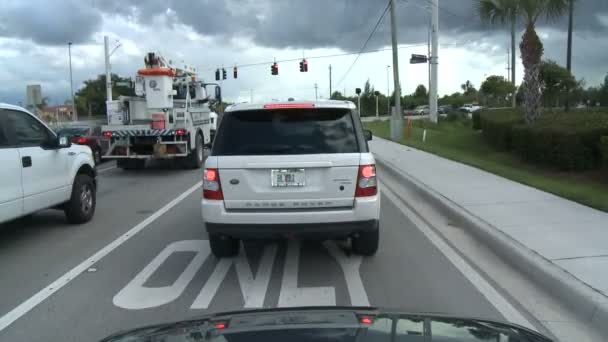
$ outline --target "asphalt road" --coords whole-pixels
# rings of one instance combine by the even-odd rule
[[[186,171],[162,165],[140,171],[126,172],[106,164],[99,176],[99,189],[96,216],[90,223],[79,226],[66,225],[62,212],[46,211],[29,218],[0,226],[0,341],[95,341],[117,331],[150,324],[191,318],[204,313],[245,308],[308,305],[370,305],[396,308],[412,312],[434,312],[499,319],[505,319],[475,285],[406,215],[390,196],[383,194],[381,217],[381,248],[376,256],[368,258],[351,255],[345,243],[296,241],[246,242],[239,257],[220,261],[211,255],[200,217],[200,170]]]

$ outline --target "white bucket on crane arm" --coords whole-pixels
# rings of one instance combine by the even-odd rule
[[[147,106],[150,109],[158,109],[173,108],[173,97],[176,93],[173,89],[173,77],[175,76],[175,72],[173,69],[164,67],[160,67],[156,68],[139,69],[138,74],[144,78],[144,83]]]

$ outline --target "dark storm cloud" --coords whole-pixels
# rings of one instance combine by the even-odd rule
[[[30,39],[36,43],[44,45],[56,45],[65,44],[70,41],[77,43],[86,41],[99,27],[102,19],[101,14],[82,1],[73,0],[55,1],[51,2],[42,0],[36,1],[14,1],[8,0],[0,3],[0,37],[6,37],[26,39]]]
[[[387,0],[204,0],[63,0],[51,2],[10,0],[0,6],[0,36],[31,39],[40,44],[63,44],[69,40],[76,42],[86,41],[99,26],[102,16],[117,15],[129,17],[144,25],[151,23],[151,17],[158,15],[171,15],[170,23],[181,23],[190,26],[200,34],[225,38],[248,36],[258,45],[277,48],[312,48],[333,47],[349,50],[359,49],[386,6]],[[475,11],[475,0],[440,0],[440,27],[443,37],[460,40],[465,34],[469,37],[492,35],[504,31],[504,27],[482,24]],[[399,42],[404,43],[417,43],[426,41],[429,14],[425,8],[431,7],[431,0],[396,0],[399,25]],[[578,0],[576,7],[575,28],[581,34],[597,35],[606,33],[608,29],[600,23],[597,14],[608,14],[608,0]],[[389,44],[388,14],[368,48],[374,48]],[[553,23],[539,22],[539,26],[549,26],[565,31],[567,21],[563,18]]]

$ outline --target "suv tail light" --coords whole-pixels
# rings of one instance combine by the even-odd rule
[[[216,200],[223,200],[223,193],[221,187],[220,177],[219,174],[219,170],[214,168],[207,168],[204,170],[203,183],[203,196],[205,199]]]
[[[373,196],[377,194],[377,189],[376,170],[375,165],[360,165],[359,167],[357,183],[355,193],[355,197],[366,197]]]

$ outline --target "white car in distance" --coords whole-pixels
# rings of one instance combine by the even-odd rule
[[[70,223],[83,223],[88,221],[94,216],[96,201],[96,177],[95,164],[91,149],[84,145],[72,145],[68,137],[58,137],[47,125],[32,114],[20,107],[0,103],[0,166],[0,223],[31,214],[41,210],[51,208],[63,210]]]
[[[212,252],[219,257],[233,256],[239,252],[239,240],[277,238],[350,239],[354,253],[371,256],[377,252],[379,240],[379,218],[380,202],[377,185],[375,161],[367,143],[372,137],[371,132],[363,130],[355,105],[346,101],[322,101],[318,102],[275,102],[267,104],[239,104],[228,107],[223,115],[210,155],[205,162],[203,182],[202,218],[209,237]]]

